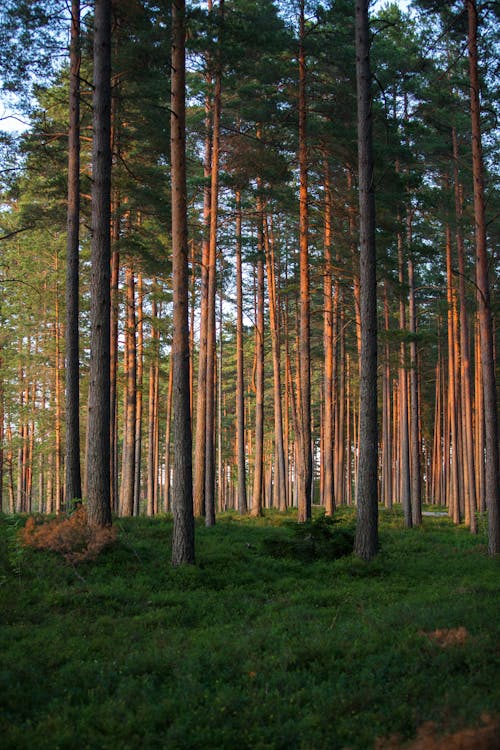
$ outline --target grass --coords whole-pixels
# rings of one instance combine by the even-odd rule
[[[403,531],[400,511],[381,512],[381,554],[369,565],[350,555],[331,560],[324,556],[289,552],[297,536],[292,513],[282,516],[270,512],[260,520],[224,514],[213,529],[197,526],[197,565],[173,570],[169,562],[171,526],[169,518],[118,520],[118,542],[93,561],[74,569],[53,553],[20,548],[15,530],[24,519],[0,518],[0,609],[3,619],[0,635],[0,732],[3,750],[74,748],[200,750],[315,750],[345,748],[368,750],[378,738],[399,733],[402,745],[425,721],[434,721],[443,733],[479,723],[482,713],[500,714],[500,673],[499,560],[487,558],[484,527],[476,538],[442,518],[425,518],[421,529]],[[444,648],[426,635],[440,628],[466,628],[466,641]],[[353,527],[352,510],[342,509],[337,516],[343,533]]]

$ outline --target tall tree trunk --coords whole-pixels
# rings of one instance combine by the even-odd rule
[[[298,117],[300,189],[299,194],[299,256],[300,290],[299,345],[299,412],[300,430],[299,434],[298,497],[298,523],[305,522],[311,518],[312,455],[311,444],[311,394],[310,371],[310,291],[309,268],[309,244],[308,179],[308,157],[306,124],[307,120],[306,85],[306,68],[304,44],[305,34],[304,0],[300,1],[299,55],[299,88]]]
[[[465,254],[462,230],[462,193],[459,179],[458,162],[459,158],[457,132],[454,126],[452,132],[456,229],[457,258],[458,262],[458,287],[460,310],[460,363],[463,437],[463,464],[465,472],[465,502],[468,512],[471,533],[477,533],[476,518],[476,497],[475,474],[474,447],[472,413],[472,385],[470,359],[469,329],[466,300]]]
[[[361,332],[360,397],[360,436],[357,493],[357,519],[355,539],[355,553],[365,560],[369,560],[376,554],[378,547],[378,514],[377,479],[378,457],[377,414],[377,339],[375,221],[375,202],[373,178],[373,153],[372,130],[370,50],[368,8],[368,0],[356,0],[355,21],[357,98],[358,104],[358,169],[360,225],[360,298]]]
[[[400,298],[399,307],[399,323],[401,335],[399,371],[399,412],[400,422],[399,426],[400,442],[400,491],[399,496],[403,509],[405,526],[409,528],[412,524],[411,492],[410,461],[409,413],[408,400],[408,375],[406,365],[406,348],[404,338],[406,331],[406,317],[403,248],[403,238],[401,232],[398,232],[398,255],[399,291]]]
[[[59,298],[58,283],[56,282],[54,333],[55,343],[54,378],[54,421],[55,443],[54,447],[55,453],[55,481],[56,513],[58,513],[63,509],[62,480],[62,417],[61,392],[61,340],[59,306]],[[56,253],[55,266],[56,276],[58,273],[58,257]],[[26,490],[26,497],[28,497],[27,487]]]
[[[382,429],[382,476],[381,497],[385,507],[388,509],[392,509],[392,441],[391,418],[391,377],[390,368],[389,323],[389,307],[387,289],[387,281],[384,284],[384,316],[385,336],[383,380]]]
[[[209,240],[211,208],[211,191],[209,183],[211,172],[212,148],[212,133],[211,106],[207,95],[205,106],[205,123],[206,133],[205,137],[204,170],[205,185],[204,192],[203,221],[205,235],[202,245],[201,271],[200,308],[200,328],[198,369],[195,444],[193,490],[194,513],[196,517],[205,515],[205,477],[206,443],[207,351],[208,311],[208,290],[210,245]]]
[[[242,276],[242,228],[241,193],[237,189],[236,196],[236,291],[237,295],[236,306],[236,328],[237,370],[236,401],[237,440],[238,512],[242,514],[247,514],[246,468],[245,445],[245,413],[244,390],[244,362],[243,339],[243,299]]]
[[[283,511],[287,508],[287,495],[283,429],[281,386],[280,318],[276,278],[276,262],[274,250],[274,237],[270,237],[270,233],[267,223],[267,219],[264,215],[264,240],[268,288],[269,311],[273,365],[274,434],[275,448],[277,464],[274,476],[276,491],[276,507]]]
[[[171,449],[171,432],[172,410],[173,380],[173,372],[172,363],[171,361],[169,373],[167,400],[166,422],[165,437],[165,457],[164,461],[165,465],[164,509],[164,512],[171,512],[171,459],[170,455]]]
[[[451,230],[449,225],[446,225],[446,261],[448,310],[447,315],[448,345],[448,426],[447,431],[450,441],[450,451],[444,454],[449,462],[448,505],[450,515],[455,523],[460,523],[458,444],[458,410],[456,377],[457,369],[455,359],[456,350],[455,343],[454,323],[453,321],[456,302],[453,284],[452,267],[452,253]]]
[[[138,317],[137,324],[137,337],[136,402],[135,425],[135,463],[134,486],[134,507],[133,512],[134,516],[138,516],[140,511],[141,479],[142,439],[143,383],[144,348],[143,299],[143,282],[142,275],[139,271],[137,282],[137,313]]]
[[[476,0],[465,0],[468,16],[468,40],[472,142],[472,155],[476,251],[476,274],[479,297],[479,309],[484,408],[485,442],[485,492],[488,511],[488,548],[491,555],[500,553],[500,480],[497,401],[491,306],[488,272],[488,258],[486,240],[485,208],[481,135],[477,39],[478,15]]]
[[[95,525],[111,525],[110,482],[110,408],[109,404],[110,386],[110,199],[111,165],[110,130],[111,94],[111,0],[95,0],[94,21],[93,140],[92,165],[92,241],[90,290],[91,294],[90,321],[91,325],[89,395],[88,520]]]
[[[334,341],[334,326],[332,284],[333,271],[332,266],[331,227],[331,208],[330,175],[328,162],[325,158],[324,177],[324,191],[325,195],[324,212],[324,265],[323,296],[323,331],[324,365],[323,385],[324,397],[324,420],[321,463],[322,471],[322,502],[325,508],[325,513],[329,516],[333,515],[335,506],[333,456],[334,447],[333,434],[334,427],[333,416],[333,399]]]
[[[422,523],[422,499],[421,476],[420,443],[419,399],[418,378],[417,344],[416,340],[417,328],[417,320],[415,296],[414,266],[413,260],[409,258],[408,263],[409,305],[409,331],[411,335],[410,346],[410,389],[410,457],[411,479],[411,502],[412,522],[415,527]]]
[[[474,401],[475,429],[475,446],[476,492],[478,500],[479,509],[482,513],[486,510],[485,489],[485,464],[484,466],[485,444],[483,384],[481,358],[479,313],[477,313],[475,323],[475,396]]]
[[[195,555],[194,542],[193,492],[192,477],[192,443],[189,382],[189,329],[188,325],[189,303],[186,159],[185,101],[185,0],[172,0],[172,66],[171,89],[171,136],[172,244],[174,310],[172,352],[173,384],[173,418],[174,456],[172,498],[173,512],[172,562],[174,566],[194,562]]]
[[[212,112],[212,149],[210,195],[210,221],[208,275],[207,335],[206,376],[206,415],[205,452],[205,522],[207,526],[215,525],[215,370],[216,348],[216,317],[215,312],[217,277],[217,234],[218,212],[219,170],[220,127],[222,74],[220,62],[221,47],[220,30],[219,33],[219,47]],[[224,0],[219,0],[219,18],[222,22],[224,8]]]
[[[65,495],[66,503],[82,496],[80,455],[79,382],[79,232],[80,210],[80,63],[81,59],[80,46],[80,0],[72,0],[71,7],[69,120],[68,142],[68,174],[67,219],[66,290],[66,369],[65,374],[66,402],[65,406],[66,422],[65,462],[66,466]]]
[[[119,200],[115,194],[113,200],[111,238],[112,245],[117,245],[112,249],[111,264],[111,298],[110,321],[110,470],[111,506],[114,511],[118,511],[118,413],[117,388],[118,360],[118,333],[119,311],[119,284],[120,258],[118,248],[119,221],[118,214]]]
[[[158,318],[158,306],[155,298],[152,302],[151,344],[152,344],[151,360],[149,368],[148,399],[148,446],[147,469],[147,516],[155,515],[157,503],[157,480],[158,474],[157,457],[155,448],[156,423],[158,412],[158,406],[156,400],[159,358],[159,332],[156,327]]]
[[[136,400],[136,345],[135,290],[135,282],[133,270],[129,264],[126,269],[126,330],[125,335],[126,339],[125,354],[126,363],[125,374],[125,404],[122,464],[121,513],[126,516],[134,515],[135,466]]]
[[[257,214],[258,218],[258,244],[257,277],[256,320],[255,331],[255,391],[256,395],[255,410],[255,440],[253,489],[251,515],[258,516],[262,514],[263,500],[263,465],[264,443],[264,264],[263,213],[260,198],[258,198]]]

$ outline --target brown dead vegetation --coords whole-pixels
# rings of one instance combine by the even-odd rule
[[[97,527],[89,524],[86,509],[82,505],[70,516],[63,514],[49,521],[39,520],[32,516],[28,518],[25,526],[20,532],[21,545],[41,550],[50,550],[61,554],[66,561],[73,565],[95,559],[103,549],[113,543],[116,538],[116,529],[112,527]]]
[[[398,735],[387,738],[379,738],[375,744],[375,750],[500,750],[500,723],[498,719],[484,714],[481,718],[482,726],[463,729],[454,733],[442,736],[434,722],[427,722],[420,727],[416,738],[405,744]]]
[[[446,648],[450,646],[463,645],[469,637],[469,633],[465,627],[461,626],[453,629],[444,628],[429,632],[422,632],[421,634],[425,636],[430,640],[443,648]]]

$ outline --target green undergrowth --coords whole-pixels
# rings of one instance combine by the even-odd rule
[[[433,721],[444,734],[479,722],[483,713],[500,714],[500,673],[499,560],[487,557],[484,519],[477,537],[445,518],[424,518],[421,529],[403,530],[400,510],[380,511],[380,554],[369,565],[352,556],[353,509],[340,509],[333,524],[317,515],[314,523],[297,530],[294,513],[268,513],[256,520],[230,513],[221,516],[214,528],[196,527],[197,565],[175,569],[170,566],[171,518],[117,519],[118,541],[95,560],[73,567],[54,553],[21,548],[17,531],[26,519],[0,517],[0,733],[2,748],[49,750],[60,748],[204,750],[334,750],[338,748],[369,750],[378,738],[399,734],[403,745],[425,721]],[[461,628],[466,637],[445,647],[431,636],[438,630]]]

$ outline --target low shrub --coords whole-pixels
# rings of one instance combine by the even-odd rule
[[[293,525],[293,533],[291,537],[270,537],[264,540],[264,548],[266,553],[276,558],[293,558],[306,562],[321,559],[330,560],[349,555],[353,552],[354,540],[354,527],[339,526],[336,520],[323,514],[316,519],[306,523]]]
[[[112,527],[102,527],[89,524],[86,508],[82,506],[69,516],[62,514],[48,521],[38,520],[32,515],[28,518],[24,528],[20,530],[20,538],[23,546],[30,547],[41,550],[50,550],[61,554],[66,561],[73,565],[95,559],[104,548],[112,544],[116,538],[116,529]]]

